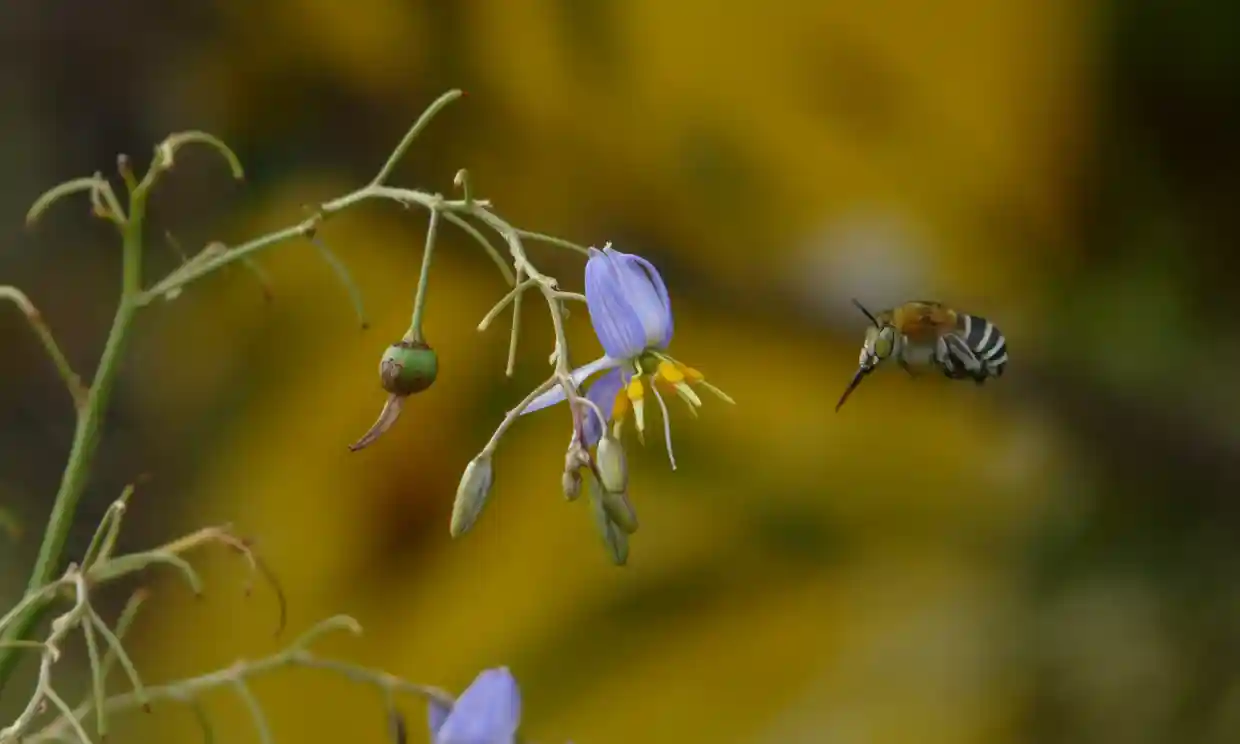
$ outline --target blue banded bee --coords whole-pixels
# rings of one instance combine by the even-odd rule
[[[989,378],[1002,376],[1008,360],[1006,338],[994,324],[982,317],[954,310],[940,303],[927,301],[913,301],[873,314],[854,298],[853,303],[874,323],[867,330],[859,360],[859,368],[837,404],[837,412],[861,381],[883,361],[892,357],[909,375],[916,376],[914,368],[935,367],[951,380],[971,379],[980,386]]]

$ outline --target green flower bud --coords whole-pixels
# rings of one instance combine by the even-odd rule
[[[603,507],[612,522],[627,534],[631,534],[637,531],[638,527],[637,515],[626,493],[619,493],[601,490],[599,497]]]
[[[627,462],[623,446],[617,438],[608,432],[600,439],[596,452],[596,457],[600,488],[599,499],[611,521],[625,532],[631,534],[637,530],[638,526],[635,512],[627,497],[627,487],[628,481]]]
[[[450,527],[450,533],[453,538],[459,537],[471,528],[487,501],[493,480],[493,469],[490,457],[480,457],[471,461],[467,466],[460,481],[453,506]]]
[[[425,342],[404,340],[388,347],[381,359],[379,370],[383,389],[393,395],[406,396],[423,391],[433,384],[437,376],[438,365],[437,354]]]
[[[599,441],[596,452],[596,457],[599,479],[604,490],[613,493],[624,493],[627,489],[628,478],[626,457],[623,446],[618,439],[609,433],[605,433]]]
[[[618,566],[626,566],[629,550],[628,534],[612,520],[603,504],[601,497],[604,492],[599,483],[591,478],[591,486],[589,490],[589,498],[593,519],[613,563]]]

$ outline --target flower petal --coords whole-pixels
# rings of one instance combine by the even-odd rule
[[[632,309],[642,324],[646,347],[665,349],[671,341],[673,330],[673,322],[669,295],[660,274],[650,262],[639,256],[605,248],[620,264],[625,295]]]
[[[451,712],[436,734],[434,744],[512,744],[520,722],[521,706],[520,692],[515,680],[506,666],[481,672],[457,700]]]
[[[610,423],[616,397],[625,383],[624,376],[621,369],[613,368],[595,381],[587,391],[587,398],[598,407],[606,419],[606,423]],[[595,445],[601,437],[603,424],[599,420],[598,416],[592,408],[585,412],[585,418],[583,422],[585,440],[584,444],[588,447]]]
[[[452,707],[432,698],[428,704],[428,723],[431,734],[431,740],[435,741],[439,731],[451,713]]]
[[[579,386],[587,379],[598,372],[618,366],[621,362],[608,356],[603,356],[571,372],[570,377],[575,385]],[[561,385],[557,384],[550,389],[537,397],[522,411],[522,415],[537,411],[565,400],[565,393]]]
[[[626,283],[623,275],[624,267],[607,245],[603,252],[592,248],[585,270],[585,291],[588,309],[594,331],[605,351],[610,357],[623,359],[635,357],[646,348],[646,331],[641,318],[634,309],[626,292]]]

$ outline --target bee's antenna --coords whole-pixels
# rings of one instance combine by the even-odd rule
[[[852,303],[864,314],[871,320],[876,327],[881,326],[873,314],[864,307],[857,299],[853,298]]]

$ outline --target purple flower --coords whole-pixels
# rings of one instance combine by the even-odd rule
[[[605,425],[613,425],[618,432],[629,411],[633,411],[638,437],[643,438],[645,428],[644,405],[647,386],[653,393],[663,414],[665,441],[674,468],[667,408],[660,391],[673,392],[683,399],[695,414],[702,402],[692,388],[700,385],[729,402],[733,402],[726,394],[706,382],[700,372],[672,358],[666,351],[672,338],[674,325],[670,299],[665,283],[656,268],[644,258],[614,250],[608,242],[602,250],[591,248],[585,272],[585,293],[592,325],[605,355],[573,371],[571,377],[574,385],[580,385],[598,372],[604,372],[589,388],[585,398],[593,405],[585,412],[583,436],[587,447],[599,442]],[[533,400],[522,413],[537,411],[564,400],[565,394],[560,385]]]
[[[673,333],[673,319],[669,295],[659,272],[645,259],[613,250],[608,243],[602,251],[592,248],[585,272],[587,305],[592,324],[607,356],[617,360],[635,358],[650,350],[664,350],[670,343]]]
[[[433,744],[514,744],[521,713],[521,700],[518,685],[506,666],[482,671],[450,708],[433,700],[429,706],[428,719]]]

